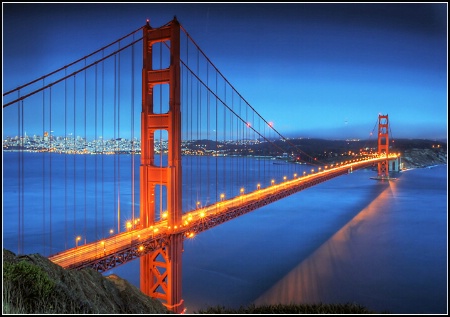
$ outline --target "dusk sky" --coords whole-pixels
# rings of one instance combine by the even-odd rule
[[[174,4],[170,3],[48,4],[3,3],[2,27],[3,31],[3,92],[39,77],[88,54],[141,27],[150,19],[151,26],[159,27],[172,20],[174,16],[238,92],[268,121],[273,122],[277,130],[286,136],[296,137],[347,138],[368,138],[380,114],[388,114],[393,138],[415,138],[446,139],[448,123],[447,3],[423,4],[304,4],[297,3],[274,4]]]

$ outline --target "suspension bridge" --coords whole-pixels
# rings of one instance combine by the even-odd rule
[[[390,170],[399,170],[399,156],[390,152],[388,115],[378,115],[375,127],[377,138],[375,151],[364,149],[341,160],[337,158],[323,162],[303,151],[280,133],[252,107],[209,59],[175,17],[167,24],[157,28],[151,27],[149,23],[112,43],[67,65],[3,94],[4,135],[11,134],[2,142],[8,183],[3,190],[9,201],[4,205],[4,221],[14,225],[4,231],[9,243],[17,246],[18,253],[38,251],[60,266],[70,269],[90,267],[103,272],[138,258],[140,262],[140,287],[145,294],[160,299],[167,308],[180,314],[184,309],[181,284],[183,241],[209,229],[285,197],[357,169],[377,166],[377,179],[388,180]]]

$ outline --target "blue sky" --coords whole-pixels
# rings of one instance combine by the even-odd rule
[[[297,3],[271,4],[227,4],[121,3],[99,4],[33,4],[3,3],[3,92],[7,91],[75,60],[142,26],[149,18],[151,26],[158,27],[170,21],[175,16],[205,53],[243,97],[268,121],[273,122],[277,130],[286,136],[296,137],[347,138],[368,138],[380,113],[389,115],[393,138],[447,138],[448,117],[447,4],[301,4]]]

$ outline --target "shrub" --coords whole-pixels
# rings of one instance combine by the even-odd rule
[[[21,261],[17,263],[12,263],[4,262],[3,271],[3,283],[8,286],[10,305],[15,306],[18,304],[23,305],[24,309],[29,312],[36,312],[40,305],[50,297],[55,287],[55,283],[41,268],[26,261]]]
[[[374,313],[362,306],[350,303],[342,304],[324,304],[321,303],[317,304],[297,304],[285,305],[281,304],[275,305],[266,305],[256,306],[253,304],[246,307],[241,306],[239,309],[227,308],[223,306],[210,307],[198,311],[197,314],[367,314]]]

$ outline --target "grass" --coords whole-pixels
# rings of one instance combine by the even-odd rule
[[[65,313],[69,314],[76,313],[85,313],[84,309],[69,299],[65,300],[56,292],[55,283],[43,269],[26,261],[20,261],[16,263],[3,262],[3,314],[54,314]]]
[[[342,304],[324,304],[321,303],[317,304],[295,304],[285,305],[281,304],[273,305],[266,305],[256,306],[252,304],[246,307],[241,307],[238,309],[232,309],[221,306],[210,307],[193,312],[197,314],[379,314],[376,312],[370,311],[365,307],[355,304],[350,303]]]

